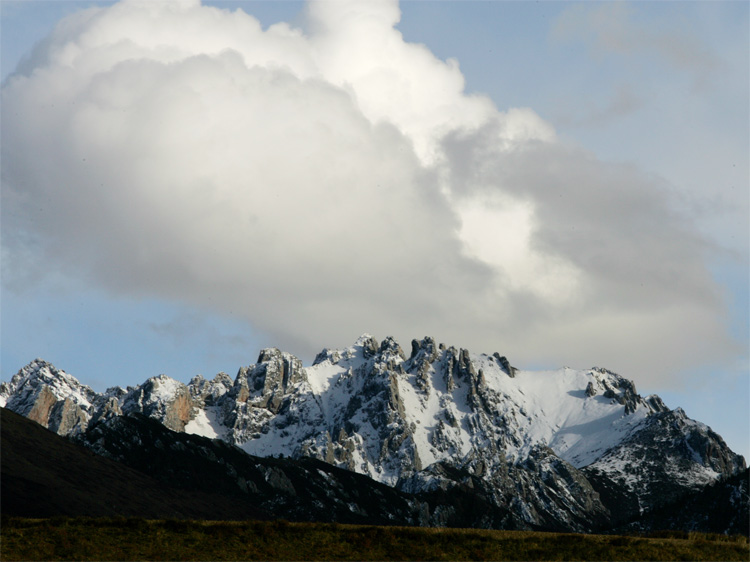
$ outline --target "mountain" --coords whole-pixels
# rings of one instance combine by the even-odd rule
[[[675,501],[646,514],[620,529],[621,533],[647,532],[658,530],[670,530],[693,531],[708,533],[718,533],[730,535],[747,535],[750,527],[750,473],[748,469],[738,474],[711,484],[703,489],[689,493]]]
[[[76,436],[73,443],[4,408],[0,408],[1,461],[3,514],[30,517],[71,516],[135,516],[157,518],[233,519],[259,519],[280,518],[301,521],[335,521],[345,523],[419,525],[429,511],[425,502],[360,475],[314,459],[294,460],[251,457],[228,443],[188,434],[173,432],[157,421],[139,414],[111,418]]]
[[[62,435],[70,435],[96,449],[90,433],[139,413],[174,431],[223,441],[257,457],[312,458],[367,477],[436,506],[437,497],[450,498],[441,509],[431,509],[428,524],[440,525],[460,519],[470,496],[472,505],[486,506],[487,517],[475,525],[581,531],[601,530],[618,526],[743,471],[746,464],[708,426],[689,419],[681,409],[669,410],[658,396],[640,397],[631,381],[602,368],[532,372],[514,368],[501,354],[477,354],[436,343],[431,337],[413,341],[408,358],[396,341],[387,337],[381,344],[367,334],[346,350],[323,350],[308,368],[292,355],[273,348],[262,350],[255,364],[240,368],[234,379],[221,372],[212,381],[196,375],[187,385],[162,375],[127,389],[116,387],[99,394],[41,359],[30,363],[0,387],[0,403]]]
[[[77,516],[168,518],[233,519],[268,519],[273,516],[251,504],[242,504],[232,498],[205,491],[173,488],[141,472],[99,455],[45,429],[38,424],[4,408],[0,408],[0,491],[3,515],[30,517]]]

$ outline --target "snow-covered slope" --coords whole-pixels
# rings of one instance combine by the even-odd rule
[[[648,416],[667,409],[657,397],[639,398],[632,383],[603,369],[532,372],[513,369],[501,355],[481,355],[437,345],[430,337],[415,343],[408,359],[394,340],[388,338],[379,346],[370,336],[363,336],[349,349],[321,352],[312,367],[298,369],[288,355],[265,351],[266,360],[239,373],[259,383],[267,370],[260,397],[269,395],[268,372],[283,372],[288,364],[294,373],[285,384],[274,386],[273,395],[279,406],[276,412],[261,408],[263,401],[249,397],[250,408],[230,408],[234,416],[232,439],[247,451],[259,455],[314,455],[391,484],[415,470],[420,470],[436,462],[483,456],[493,465],[498,451],[503,453],[505,461],[525,460],[533,446],[544,445],[575,467],[587,466],[631,434]]]
[[[408,491],[448,490],[472,482],[495,506],[512,507],[531,526],[562,521],[566,529],[591,529],[610,519],[613,507],[632,515],[745,468],[744,461],[707,427],[688,419],[681,410],[670,411],[657,396],[641,397],[631,382],[605,369],[540,371],[516,370],[501,354],[477,354],[436,343],[431,337],[413,341],[408,358],[396,341],[387,337],[381,344],[366,334],[347,349],[322,351],[311,366],[304,367],[298,358],[273,348],[262,350],[256,364],[241,368],[234,380],[223,372],[210,381],[198,375],[186,385],[161,374],[132,389],[113,388],[101,395],[79,384],[74,378],[37,359],[0,387],[0,398],[10,408],[64,434],[82,431],[99,419],[134,412],[146,414],[174,430],[221,439],[257,456],[314,457]]]

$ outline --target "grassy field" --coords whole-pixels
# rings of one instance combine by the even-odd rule
[[[750,549],[746,538],[687,533],[665,533],[657,538],[480,530],[361,526],[311,523],[291,523],[284,521],[209,522],[203,521],[88,518],[20,519],[3,517],[0,529],[0,557],[3,561],[22,560],[718,560],[749,561]]]

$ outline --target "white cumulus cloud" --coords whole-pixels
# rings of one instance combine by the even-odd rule
[[[327,1],[308,4],[306,32],[281,23],[265,29],[249,14],[202,6],[199,2],[126,0],[110,7],[89,9],[66,18],[5,83],[2,92],[2,231],[6,283],[58,270],[120,295],[160,297],[243,317],[281,347],[308,354],[322,346],[348,345],[362,330],[404,339],[428,335],[478,351],[502,351],[519,364],[549,361],[584,366],[602,363],[637,379],[641,373],[664,377],[698,361],[730,361],[736,348],[723,327],[723,301],[704,264],[708,245],[673,208],[667,185],[634,169],[605,163],[556,139],[554,128],[529,108],[497,109],[488,97],[466,94],[458,61],[437,59],[426,46],[407,43],[395,27],[401,17],[396,1]]]

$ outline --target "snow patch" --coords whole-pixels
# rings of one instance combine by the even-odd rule
[[[219,438],[222,433],[222,427],[217,418],[216,407],[207,407],[204,409],[199,409],[195,417],[185,425],[184,429],[185,433],[197,435],[213,439]]]
[[[186,386],[182,383],[165,375],[159,375],[158,377],[154,377],[151,379],[152,383],[152,390],[150,396],[150,401],[168,401],[176,396],[181,387],[185,387]]]

